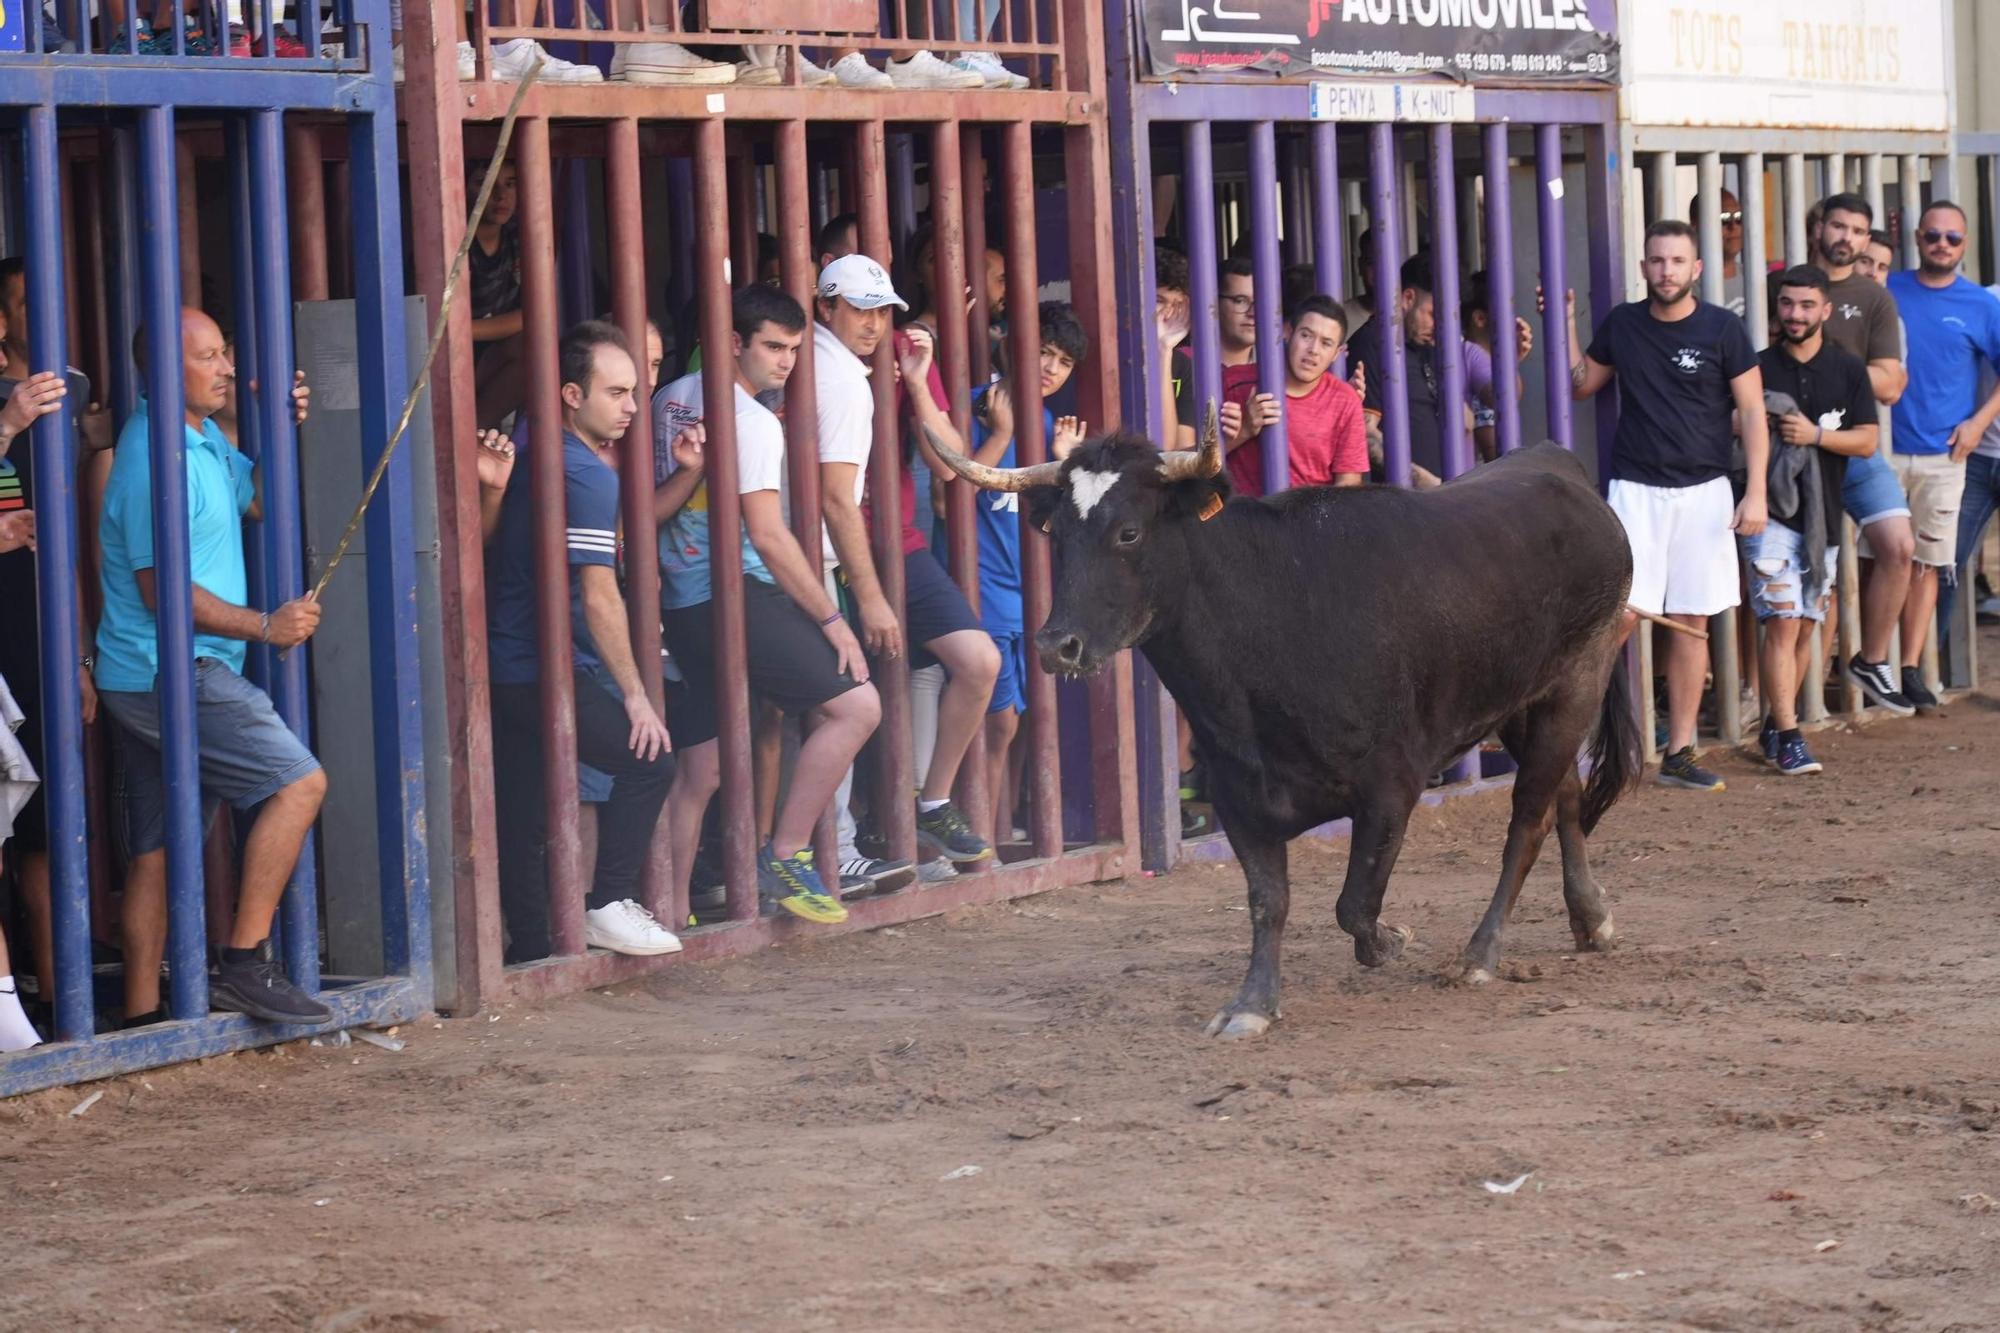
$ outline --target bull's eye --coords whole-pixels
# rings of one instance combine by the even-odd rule
[[[1116,538],[1116,545],[1123,547],[1135,546],[1140,540],[1140,532],[1138,528],[1131,526],[1126,526],[1119,531]]]

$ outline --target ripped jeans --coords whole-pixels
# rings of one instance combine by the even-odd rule
[[[1759,621],[1777,618],[1824,622],[1829,599],[1837,584],[1838,547],[1829,547],[1826,553],[1826,584],[1818,597],[1809,600],[1805,597],[1807,573],[1805,536],[1773,520],[1759,534],[1743,540],[1745,560],[1748,566],[1752,608]]]

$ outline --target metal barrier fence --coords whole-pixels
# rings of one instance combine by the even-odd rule
[[[198,765],[180,306],[204,299],[185,277],[201,263],[189,229],[223,237],[228,271],[213,275],[241,360],[240,445],[258,463],[267,513],[246,532],[252,607],[273,608],[304,591],[297,440],[289,395],[295,359],[285,137],[304,118],[345,131],[353,192],[343,224],[352,251],[356,359],[344,388],[362,446],[349,463],[354,489],[386,439],[406,382],[396,152],[385,4],[339,4],[332,15],[345,45],[337,52],[309,31],[306,57],[276,54],[270,13],[262,16],[266,55],[193,54],[178,33],[170,55],[135,54],[135,40],[93,44],[80,6],[65,6],[61,41],[31,6],[27,53],[0,57],[0,93],[19,153],[6,164],[9,251],[24,256],[32,368],[82,364],[121,421],[144,399],[151,405],[149,442],[167,831],[167,968],[170,1020],[133,1030],[99,1030],[93,946],[115,940],[101,781],[88,785],[78,654],[95,594],[78,586],[95,566],[95,535],[81,526],[76,400],[35,426],[32,443],[39,540],[41,727],[48,811],[55,1043],[0,1059],[0,1095],[286,1039],[303,1030],[209,1013],[207,955],[211,945]],[[318,882],[310,839],[272,930],[288,975],[331,1007],[340,1026],[401,1021],[432,1007],[413,587],[409,464],[399,458],[368,517],[367,536],[378,552],[367,573],[332,595],[366,599],[373,700],[365,717],[309,716],[314,651],[253,652],[246,674],[269,689],[285,722],[303,738],[316,726],[372,730],[381,968],[370,976],[323,974],[320,916],[344,889]],[[224,159],[221,193],[190,190],[197,143]],[[26,942],[15,940],[16,973],[32,971]],[[143,326],[145,373],[127,352]]]
[[[880,96],[784,87],[712,90],[610,85],[539,86],[529,92],[515,136],[529,386],[524,417],[534,440],[559,437],[554,340],[567,315],[591,313],[593,277],[609,292],[613,317],[640,346],[660,291],[696,301],[702,347],[728,347],[731,282],[755,275],[760,231],[778,240],[779,283],[810,311],[818,273],[811,237],[835,213],[857,214],[860,251],[889,267],[926,209],[935,228],[933,291],[966,290],[968,259],[993,246],[1005,255],[1009,347],[1015,366],[1038,362],[1037,298],[1062,278],[1094,345],[1078,377],[1078,412],[1097,427],[1114,420],[1119,386],[1111,286],[1114,259],[1101,186],[1107,175],[1101,64],[1101,18],[1090,4],[1070,0],[1049,30],[1063,34],[1068,58],[1051,65],[1060,86],[1024,92],[899,93],[892,121]],[[605,984],[661,966],[662,961],[584,950],[573,700],[566,668],[569,606],[558,592],[539,608],[552,957],[505,967],[495,860],[484,587],[471,441],[474,413],[469,316],[455,312],[433,405],[437,458],[450,753],[454,887],[447,1007],[466,1012],[497,1000]],[[1032,669],[1027,723],[1034,822],[1026,861],[851,903],[850,929],[1125,873],[1132,851],[1130,666],[1122,660],[1110,674],[1073,690]],[[709,413],[706,426],[721,716],[722,820],[728,920],[687,929],[682,960],[738,953],[793,936],[792,923],[757,917],[751,739],[731,416]],[[461,84],[435,11],[415,6],[406,15],[409,58],[406,99],[418,287],[434,294],[463,232],[465,160],[488,154],[505,85]],[[874,664],[883,704],[876,796],[890,858],[915,855],[910,707],[907,658]],[[810,562],[821,548],[811,338],[785,388],[791,525]],[[941,319],[939,357],[958,429],[969,428],[971,388],[987,382],[986,311],[984,284],[973,282],[970,320]],[[620,449],[626,552],[653,550],[654,443],[648,412],[638,414]],[[627,557],[625,599],[647,692],[661,693],[659,574],[653,560]],[[869,482],[874,497],[896,496],[901,438],[886,340],[872,369],[877,402]],[[978,591],[971,488],[956,479],[948,485],[950,571],[970,600]],[[902,619],[900,519],[892,502],[872,508],[872,544],[888,597]],[[679,931],[690,913],[673,889],[664,838],[656,838],[641,894],[646,908]],[[561,472],[534,469],[531,496],[537,541],[561,546]],[[1040,533],[1023,534],[1027,623],[1046,615],[1050,575]],[[1025,376],[1015,397],[1022,461],[1042,456],[1038,392]],[[976,739],[957,793],[977,825],[988,800]],[[720,356],[703,360],[705,401],[730,402],[733,368]],[[821,866],[834,865],[830,816],[815,839]]]
[[[1317,291],[1344,300],[1365,287],[1386,296],[1400,291],[1403,260],[1427,248],[1435,271],[1436,343],[1459,345],[1461,279],[1483,255],[1498,338],[1494,381],[1497,440],[1504,451],[1543,437],[1583,450],[1601,476],[1606,470],[1616,411],[1614,395],[1599,395],[1590,415],[1574,416],[1567,362],[1567,328],[1560,299],[1535,315],[1535,286],[1549,273],[1577,292],[1579,322],[1595,321],[1623,298],[1621,200],[1613,92],[1476,90],[1475,125],[1362,123],[1315,120],[1309,85],[1134,82],[1113,84],[1114,183],[1120,234],[1150,237],[1168,232],[1156,217],[1155,178],[1177,173],[1178,239],[1189,260],[1194,401],[1203,405],[1221,399],[1217,293],[1220,235],[1234,230],[1249,243],[1259,347],[1277,345],[1282,308],[1263,294],[1282,291],[1285,263],[1311,263]],[[1227,855],[1220,838],[1181,841],[1176,711],[1155,677],[1141,667],[1139,696],[1141,812],[1146,866],[1163,870],[1188,855]],[[1389,321],[1382,343],[1384,471],[1392,484],[1411,485],[1411,412],[1402,311],[1395,299],[1380,299],[1373,317]],[[1128,320],[1124,329],[1124,403],[1128,420],[1149,420],[1156,437],[1166,431],[1151,321]],[[1122,306],[1150,310],[1158,277],[1148,248],[1120,269]],[[1290,484],[1283,415],[1260,434],[1265,482],[1272,489]],[[1440,421],[1458,422],[1468,399],[1458,357],[1439,357]],[[1535,326],[1535,352],[1521,367],[1525,385],[1504,374],[1515,312]],[[1472,447],[1465,434],[1444,429],[1443,479],[1473,467]],[[1284,404],[1285,369],[1280,357],[1258,357],[1258,388]],[[1365,275],[1356,262],[1354,239],[1373,222],[1375,249]],[[1478,755],[1466,755],[1448,776],[1459,783],[1481,778]],[[1527,210],[1532,212],[1532,242],[1517,242]],[[1580,186],[1582,210],[1569,202]]]

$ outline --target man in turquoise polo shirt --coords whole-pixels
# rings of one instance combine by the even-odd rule
[[[239,905],[210,990],[212,1006],[271,1022],[319,1025],[331,1020],[330,1010],[287,980],[270,947],[270,923],[325,794],[326,780],[316,759],[278,716],[266,694],[241,676],[248,641],[290,648],[310,638],[320,620],[319,604],[301,597],[266,614],[249,607],[241,522],[256,503],[251,462],[230,445],[210,417],[229,403],[236,378],[221,329],[202,311],[181,311],[190,568],[193,585],[194,664],[204,828],[218,799],[258,815],[244,846]],[[143,399],[118,438],[100,523],[102,608],[94,672],[101,704],[117,721],[123,773],[123,828],[129,865],[123,912],[127,1026],[160,1019],[159,972],[166,939],[165,790],[160,740],[149,410]],[[306,393],[302,381],[294,389],[295,417],[304,421]],[[144,373],[144,330],[134,342],[135,359]]]

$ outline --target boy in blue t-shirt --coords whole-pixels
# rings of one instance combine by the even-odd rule
[[[1018,493],[980,490],[975,497],[981,622],[999,649],[1001,664],[986,718],[985,739],[994,817],[987,841],[996,845],[1009,834],[1018,797],[1020,762],[1011,752],[1021,716],[1026,710],[1028,669],[1023,614]],[[1039,366],[1041,400],[1046,402],[1061,389],[1088,351],[1088,336],[1070,304],[1046,301],[1039,308],[1041,343]],[[972,455],[978,463],[994,467],[1016,466],[1013,406],[1009,381],[1004,380],[981,389],[973,399]],[[1043,436],[1051,459],[1063,459],[1081,442],[1086,426],[1072,415],[1057,419],[1044,407]]]

